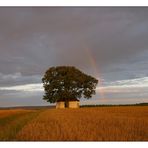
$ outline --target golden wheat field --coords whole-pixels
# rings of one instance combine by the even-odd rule
[[[148,141],[148,106],[125,106],[123,107],[94,107],[74,109],[40,109],[36,110],[34,109],[30,110],[26,109],[0,110],[0,141]]]

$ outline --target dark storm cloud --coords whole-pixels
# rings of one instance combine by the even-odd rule
[[[94,72],[94,66],[91,62],[92,58],[96,61],[95,65],[99,72],[99,76],[108,82],[119,80],[134,79],[148,76],[147,63],[148,65],[148,44],[147,40],[148,36],[148,8],[146,7],[127,8],[123,7],[78,7],[80,8],[72,7],[68,8],[64,7],[49,7],[43,8],[19,7],[21,8],[13,7],[10,8],[2,7],[0,9],[0,87],[5,87],[30,84],[41,83],[41,78],[48,67],[59,65],[73,65],[90,74],[96,76]]]
[[[123,59],[127,60],[133,57],[134,55],[147,49],[148,45],[147,41],[148,35],[148,21],[147,17],[148,13],[148,8],[0,8],[0,48],[1,52],[0,59],[0,64],[1,72],[9,74],[11,73],[20,72],[24,74],[41,74],[50,66],[54,65],[69,64],[77,66],[83,69],[87,69],[91,66],[85,50],[87,47],[94,54],[97,61],[98,66],[104,69],[109,65],[115,62],[119,62]]]

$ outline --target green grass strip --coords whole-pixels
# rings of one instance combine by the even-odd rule
[[[0,122],[0,141],[16,141],[16,139],[15,138],[17,133],[29,122],[37,116],[39,116],[37,115],[43,111],[41,110],[37,110],[35,111],[24,113],[13,115],[9,117],[1,119]]]

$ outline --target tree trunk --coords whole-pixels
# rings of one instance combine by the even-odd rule
[[[68,108],[69,106],[69,101],[65,101],[65,108]]]

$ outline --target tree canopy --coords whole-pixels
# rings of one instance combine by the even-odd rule
[[[45,94],[42,98],[48,102],[53,103],[61,100],[64,101],[69,101],[75,99],[81,99],[82,97],[82,96],[87,99],[91,98],[95,93],[95,89],[98,82],[98,80],[91,76],[85,74],[76,68],[72,66],[60,66],[56,67],[52,67],[47,70],[44,75],[42,79],[43,85],[45,92]]]

